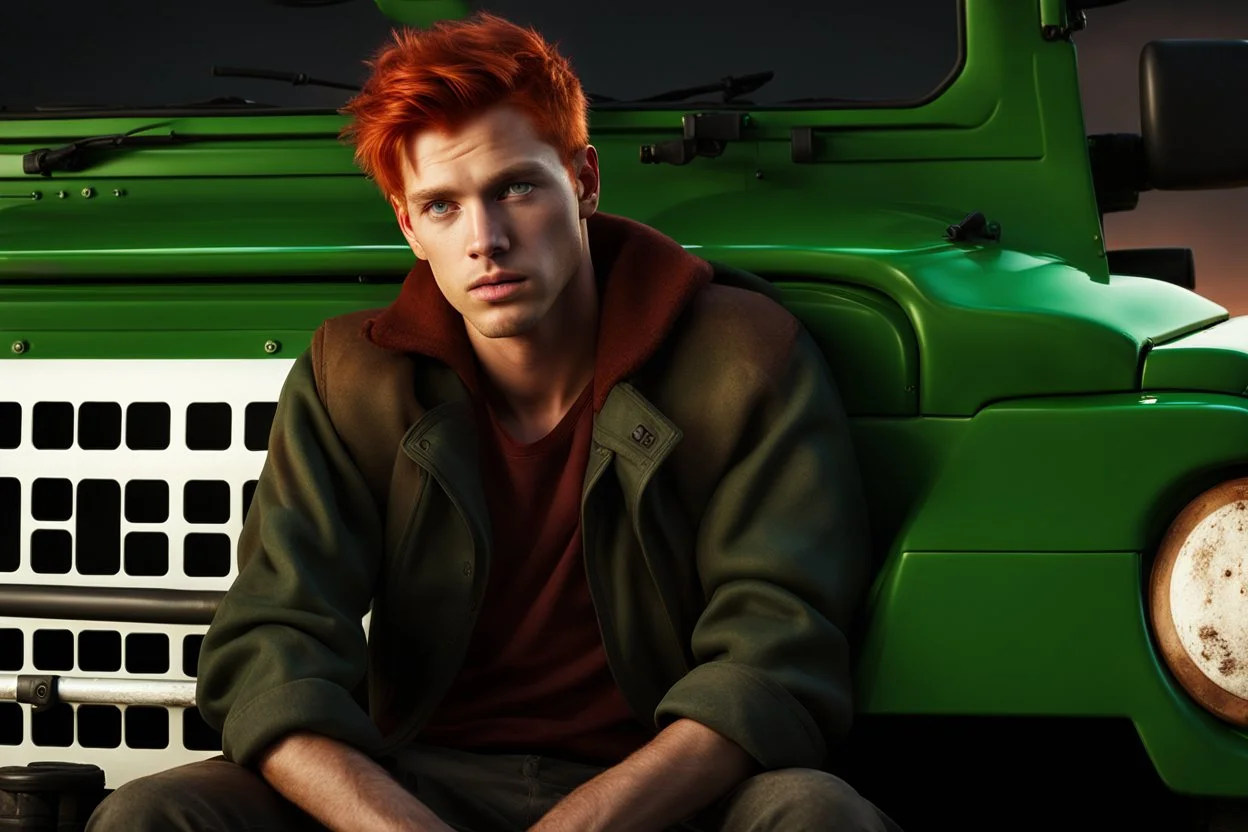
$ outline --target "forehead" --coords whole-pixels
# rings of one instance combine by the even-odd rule
[[[412,135],[405,145],[402,161],[404,181],[409,190],[413,187],[470,185],[491,176],[494,172],[522,165],[535,165],[555,170],[562,167],[559,154],[555,147],[539,137],[530,119],[516,108],[501,105],[450,129],[427,129]]]

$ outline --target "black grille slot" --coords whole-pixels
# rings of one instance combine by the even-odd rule
[[[121,669],[121,636],[117,631],[94,630],[84,630],[79,633],[78,642],[79,655],[78,666],[80,670],[94,672],[115,672]]]
[[[125,519],[133,523],[162,523],[169,519],[169,484],[162,480],[132,480],[125,485]]]
[[[116,574],[120,571],[121,541],[121,490],[119,484],[112,480],[84,480],[79,482],[76,518],[77,558],[77,572],[86,575]]]
[[[258,480],[251,480],[244,483],[242,490],[242,516],[245,521],[258,484]]]
[[[188,708],[183,713],[183,748],[190,750],[206,750],[217,751],[221,750],[222,742],[221,734],[206,724],[197,708]]]
[[[70,571],[72,564],[72,536],[68,531],[60,529],[34,531],[31,536],[31,568],[34,572],[42,574],[65,574]]]
[[[62,671],[72,670],[74,666],[74,641],[72,632],[68,630],[41,630],[34,631],[32,642],[33,664],[36,669]]]
[[[20,629],[6,628],[0,630],[0,671],[22,671],[24,663],[23,634]]]
[[[14,572],[20,567],[21,514],[21,494],[20,483],[17,479],[0,477],[0,572]]]
[[[40,402],[33,405],[32,440],[35,448],[39,449],[62,450],[70,448],[73,444],[74,432],[74,406],[67,402]]]
[[[125,668],[128,673],[166,673],[169,669],[169,640],[167,635],[159,633],[133,633],[125,637]]]
[[[22,708],[20,704],[12,702],[0,702],[0,745],[14,746],[23,743],[23,727]]]
[[[168,747],[169,738],[168,721],[168,712],[163,708],[140,706],[128,706],[125,712],[125,738],[127,747],[141,749],[156,749]]]
[[[121,744],[121,712],[119,707],[108,705],[83,704],[77,708],[78,745],[89,748],[118,748]]]
[[[198,524],[221,524],[229,521],[229,483],[222,481],[210,481],[198,480],[186,482],[184,489],[184,516],[187,522]]]
[[[42,521],[65,521],[71,519],[73,506],[73,485],[69,479],[59,478],[40,478],[33,481],[31,499],[31,513],[34,519]]]
[[[0,449],[15,449],[19,447],[21,434],[21,418],[22,412],[21,405],[15,402],[0,402]]]
[[[31,734],[33,743],[38,746],[66,747],[72,744],[74,731],[74,718],[72,706],[65,703],[58,703],[47,710],[31,714]]]
[[[184,540],[184,556],[183,571],[187,577],[223,577],[229,574],[231,562],[231,546],[229,536],[224,534],[189,533]]]
[[[81,405],[78,416],[78,443],[80,448],[90,450],[113,450],[119,448],[121,441],[122,414],[120,405],[113,402],[89,402]]]
[[[168,538],[164,533],[148,532],[133,532],[126,535],[124,545],[125,572],[129,575],[138,576],[162,576],[168,574]]]
[[[224,403],[195,403],[188,406],[186,414],[186,440],[187,448],[193,450],[225,450],[229,448],[231,440],[231,407]]]
[[[267,450],[268,441],[277,406],[275,402],[249,403],[245,410],[245,427],[244,438],[245,446],[248,450],[259,451]]]
[[[168,448],[170,443],[171,411],[168,405],[162,402],[140,402],[130,404],[126,411],[126,446],[134,450],[163,450]]]
[[[201,647],[204,638],[203,634],[185,635],[183,645],[183,674],[194,679],[197,675],[197,668]]]

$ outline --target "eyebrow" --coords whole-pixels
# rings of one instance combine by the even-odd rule
[[[547,171],[544,166],[534,163],[523,163],[507,168],[495,175],[487,182],[485,190],[494,190],[504,183],[520,179],[538,179],[547,177]],[[453,199],[456,195],[453,186],[439,186],[430,188],[416,190],[407,194],[407,202],[412,203],[425,203]]]

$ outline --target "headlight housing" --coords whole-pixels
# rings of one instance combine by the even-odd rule
[[[1174,520],[1162,541],[1152,568],[1149,589],[1149,607],[1152,626],[1165,662],[1183,688],[1210,712],[1239,727],[1248,727],[1248,478],[1227,481],[1197,496]]]

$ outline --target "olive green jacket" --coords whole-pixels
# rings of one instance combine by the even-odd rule
[[[751,278],[723,268],[684,308],[653,359],[609,390],[595,416],[581,509],[585,567],[610,668],[635,716],[658,729],[679,718],[694,719],[738,743],[765,768],[823,765],[827,751],[847,730],[852,714],[849,650],[845,634],[866,580],[869,559],[864,505],[842,405],[817,346],[791,315],[764,293],[730,285]],[[225,756],[246,765],[280,736],[297,729],[319,732],[379,755],[414,738],[450,685],[465,654],[490,568],[490,523],[478,473],[477,439],[470,395],[457,374],[433,359],[381,349],[360,333],[368,312],[326,321],[307,352],[297,359],[282,390],[266,462],[239,543],[240,570],[202,646],[196,699],[207,722],[222,730]],[[372,607],[368,638],[361,622]]]

